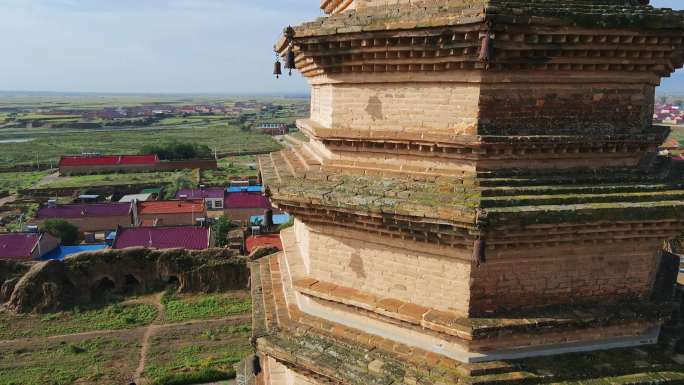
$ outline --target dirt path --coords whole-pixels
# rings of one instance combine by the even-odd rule
[[[0,347],[4,345],[21,344],[26,344],[30,345],[47,341],[54,340],[76,341],[85,338],[113,334],[123,334],[145,330],[150,326],[141,326],[143,327],[115,330],[102,330],[44,337],[35,337],[19,339],[5,340],[0,340]],[[251,315],[238,315],[236,316],[217,319],[201,320],[195,320],[183,322],[161,325],[155,325],[158,330],[162,330],[175,327],[199,324],[205,324],[210,325],[216,323],[220,323],[228,321],[247,320],[251,319]]]
[[[142,376],[145,368],[147,355],[150,347],[150,339],[163,327],[159,324],[164,322],[165,316],[164,308],[161,301],[165,293],[161,292],[151,297],[144,297],[139,300],[152,299],[152,301],[146,303],[153,304],[157,309],[157,317],[155,321],[147,327],[142,339],[140,354],[140,360],[137,368],[134,374],[133,379],[134,382],[139,385],[144,385],[148,382],[143,380]],[[145,303],[144,301],[139,303]]]
[[[4,206],[6,204],[14,202],[17,198],[17,197],[16,193],[15,195],[11,195],[3,198],[0,198],[0,207]]]
[[[50,183],[54,181],[59,179],[60,177],[59,171],[57,171],[44,177],[33,186],[34,188],[49,184]]]

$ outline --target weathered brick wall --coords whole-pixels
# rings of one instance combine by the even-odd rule
[[[465,314],[468,309],[470,264],[461,260],[378,244],[358,239],[358,234],[349,232],[348,237],[325,234],[326,228],[310,227],[298,221],[295,226],[305,266],[308,267],[307,275],[324,281],[359,290],[385,298],[393,298],[412,303]]]
[[[325,385],[322,383],[317,381],[311,377],[305,377],[291,370],[271,357],[262,358],[263,374],[263,383],[266,385]]]
[[[103,231],[116,230],[118,226],[125,227],[130,227],[132,223],[132,220],[130,216],[126,215],[126,216],[103,217],[93,218],[62,218],[77,227],[78,227],[81,232],[98,232]],[[31,223],[39,226],[45,221],[43,220],[35,220]]]
[[[521,248],[516,250],[506,250],[499,253],[490,253],[487,263],[473,269],[470,291],[471,297],[471,315],[478,316],[509,310],[515,310],[573,303],[615,302],[635,297],[646,299],[650,296],[657,266],[658,247],[634,243],[594,245],[546,249]]]
[[[603,135],[635,133],[651,125],[654,100],[654,87],[650,85],[606,85],[602,84],[542,85],[517,84],[483,84],[480,97],[480,112],[479,133],[486,135],[512,135],[567,134],[571,135],[586,134],[599,134]]]
[[[415,83],[403,84],[384,83],[374,84],[313,86],[312,119],[326,128],[337,127],[347,129],[395,132],[408,131],[414,132],[437,131],[441,133],[462,134],[474,134],[476,125],[479,90],[477,86],[466,84],[447,84]]]
[[[156,169],[156,165],[103,165],[101,166],[61,166],[59,169],[61,175],[71,175],[94,174],[100,173],[131,172],[151,172]]]
[[[311,119],[326,127],[332,127],[332,85],[320,85],[318,86],[312,86],[311,91]]]
[[[139,220],[150,226],[153,221],[157,220],[158,222],[157,226],[192,226],[197,224],[197,218],[206,218],[206,212],[197,212],[195,213],[161,214],[147,214],[139,215]]]

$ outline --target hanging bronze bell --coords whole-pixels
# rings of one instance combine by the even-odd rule
[[[282,75],[282,68],[281,64],[279,60],[276,60],[275,64],[274,65],[274,69],[273,74],[276,75],[276,78],[280,78],[278,77]]]
[[[292,72],[292,70],[296,68],[295,61],[295,54],[293,50],[289,49],[286,56],[286,67],[289,71],[289,75],[291,76]]]

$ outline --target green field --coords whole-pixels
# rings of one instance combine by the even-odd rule
[[[4,312],[0,312],[0,340],[10,340],[19,338],[42,337],[71,334],[99,330],[116,330],[133,328],[150,324],[157,316],[157,311],[154,306],[145,304],[130,305],[114,304],[101,308],[86,310],[75,309],[70,311],[40,315],[32,314],[15,316]]]
[[[224,187],[230,179],[232,177],[241,177],[258,176],[258,171],[256,165],[257,161],[257,157],[253,155],[248,155],[246,156],[238,156],[223,158],[218,162],[219,168],[218,170],[208,170],[202,171],[201,183],[208,186],[217,186]]]
[[[231,291],[217,294],[158,294],[133,297],[124,301],[83,310],[75,310],[44,314],[15,315],[0,308],[0,384],[25,385],[108,385],[129,383],[141,362],[141,353],[145,352],[146,361],[143,374],[146,384],[169,385],[192,379],[198,381],[186,383],[202,383],[234,377],[233,365],[252,352],[251,343],[250,296],[248,291]]]
[[[191,379],[195,381],[181,383],[198,384],[216,380],[233,378],[235,374],[233,366],[251,353],[252,349],[250,344],[251,328],[249,322],[236,323],[232,322],[224,322],[200,327],[190,324],[167,330],[153,338],[149,364],[145,371],[146,377],[151,379],[153,384],[163,385],[173,383],[179,383],[183,379]]]
[[[249,312],[251,308],[251,297],[246,296],[244,292],[233,292],[235,293],[211,294],[200,296],[173,296],[165,297],[163,301],[165,309],[166,321],[176,323],[196,319],[208,319],[225,317]]]
[[[71,176],[61,177],[49,183],[43,185],[38,188],[82,188],[102,186],[108,186],[134,184],[167,184],[172,183],[180,177],[191,179],[192,170],[184,170],[186,171],[170,172],[130,173],[122,173],[102,174]]]
[[[30,188],[50,173],[46,171],[38,171],[36,172],[20,172],[0,173],[0,191],[16,192],[16,191]]]
[[[242,131],[236,127],[226,124],[205,125],[197,124],[189,127],[132,129],[92,130],[56,130],[48,131],[44,129],[36,130],[24,129],[20,131],[16,129],[9,131],[0,130],[0,140],[25,139],[33,139],[25,143],[0,143],[0,165],[33,164],[37,161],[42,164],[52,163],[56,165],[61,155],[80,154],[84,152],[97,152],[105,154],[136,154],[144,144],[162,143],[175,140],[181,142],[207,145],[218,152],[228,152],[271,151],[279,149],[279,144],[269,136],[257,133]]]
[[[138,334],[124,334],[113,336],[105,336],[75,340],[66,339],[49,341],[45,340],[39,343],[17,343],[11,347],[0,346],[0,384],[7,385],[65,385],[76,384],[103,385],[128,383],[130,379],[130,374],[135,368],[139,351],[137,347]]]

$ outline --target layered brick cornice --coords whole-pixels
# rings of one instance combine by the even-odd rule
[[[654,75],[653,81],[657,84],[657,78],[669,75],[684,64],[682,49],[684,14],[669,10],[656,9],[649,6],[635,6],[625,2],[537,1],[430,1],[365,8],[328,17],[295,28],[294,48],[297,54],[297,67],[307,78],[328,74],[365,73],[437,72],[491,69],[495,71],[547,71],[567,73],[599,72],[650,73]],[[491,57],[482,60],[483,34],[491,36]],[[284,39],[275,47],[282,52],[288,45]],[[326,1],[326,8],[337,6],[340,1]]]

